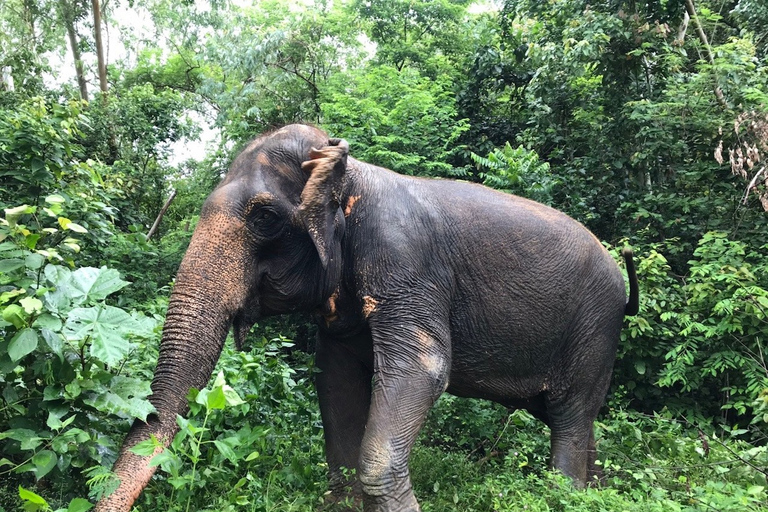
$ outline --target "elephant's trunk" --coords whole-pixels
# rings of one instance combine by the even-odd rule
[[[205,230],[200,222],[179,270],[175,287],[170,298],[150,400],[158,413],[149,416],[147,422],[136,420],[124,442],[113,470],[120,480],[118,489],[97,504],[93,512],[127,512],[157,469],[148,465],[151,458],[130,453],[130,448],[154,435],[166,448],[178,430],[176,415],[184,415],[188,412],[187,396],[190,388],[204,388],[216,364],[233,318],[243,307],[247,297],[246,270],[242,253],[236,257],[230,257],[221,250],[226,245],[230,247],[227,251],[239,249],[229,238],[225,243],[217,243],[210,234],[202,234]],[[218,240],[223,240],[220,226]]]

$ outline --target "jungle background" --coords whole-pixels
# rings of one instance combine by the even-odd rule
[[[765,358],[768,298],[768,5],[762,0],[515,0],[481,4],[460,0],[198,2],[154,0],[4,0],[0,18],[0,511],[49,510],[83,511],[116,485],[109,469],[130,423],[152,411],[147,399],[168,295],[202,203],[240,147],[262,131],[290,122],[311,122],[349,141],[355,157],[407,174],[474,181],[550,204],[583,222],[615,254],[627,243],[634,248],[640,283],[641,314],[626,320],[609,397],[596,426],[604,485],[575,493],[561,476],[547,472],[548,432],[525,411],[510,412],[493,404],[444,396],[435,407],[413,453],[412,474],[424,511],[743,511],[768,510],[768,369]],[[162,467],[136,504],[136,511],[309,511],[321,503],[326,489],[321,423],[313,385],[313,329],[308,317],[290,316],[259,322],[242,353],[228,343],[208,389],[190,393],[192,412],[170,448],[155,461]],[[151,237],[152,224],[173,192],[175,197]]]

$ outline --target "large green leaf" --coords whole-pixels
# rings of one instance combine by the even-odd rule
[[[22,450],[33,450],[42,444],[46,440],[38,436],[34,430],[23,428],[17,428],[0,432],[0,440],[9,438],[20,442],[20,446]]]
[[[32,462],[34,466],[34,471],[37,479],[39,480],[49,473],[56,465],[58,459],[55,453],[50,450],[41,450],[32,457]]]
[[[52,312],[57,313],[66,313],[72,306],[72,301],[67,291],[71,288],[72,273],[68,268],[50,264],[45,267],[44,274],[49,283],[55,287],[55,289],[44,294],[44,301],[47,309]]]
[[[58,333],[46,328],[41,328],[41,334],[44,340],[53,353],[59,356],[60,359],[63,359],[63,354],[64,342],[61,335]]]
[[[68,295],[72,298],[75,304],[82,304],[91,301],[98,301],[103,300],[109,295],[121,289],[130,283],[122,280],[118,271],[104,267],[99,268],[89,267],[84,267],[78,269],[72,273],[71,287],[68,291]]]
[[[44,273],[47,280],[56,287],[67,285],[72,277],[72,272],[68,268],[57,265],[50,264],[45,266]]]
[[[16,304],[12,304],[3,309],[2,316],[3,320],[13,325],[17,328],[22,328],[26,323],[26,315],[22,307]]]
[[[109,391],[93,395],[85,399],[84,402],[102,412],[115,415],[132,418],[138,418],[145,422],[148,415],[156,411],[147,398],[151,393],[149,382],[122,376],[115,376],[109,384]]]
[[[86,512],[92,508],[94,508],[92,504],[86,500],[82,498],[74,498],[70,503],[65,512]]]
[[[8,259],[0,260],[0,272],[6,273],[17,269],[25,265],[25,260],[19,259]]]
[[[38,336],[36,331],[30,328],[26,328],[19,331],[11,340],[8,346],[8,355],[14,362],[18,361],[22,358],[36,349],[38,344]]]
[[[48,313],[44,313],[38,317],[33,324],[33,327],[48,329],[52,331],[58,331],[62,328],[62,324],[61,320],[57,317]]]
[[[49,506],[45,499],[33,492],[26,489],[19,485],[19,497],[26,502],[32,503],[44,507]]]
[[[72,341],[80,341],[90,337],[91,344],[90,351],[91,355],[109,365],[114,365],[124,358],[132,346],[126,336],[132,329],[134,323],[130,315],[122,309],[111,306],[103,305],[94,307],[73,309],[68,316],[63,331],[65,336]]]

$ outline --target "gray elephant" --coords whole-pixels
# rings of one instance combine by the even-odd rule
[[[228,174],[206,201],[170,298],[151,399],[158,413],[133,425],[113,469],[121,480],[118,490],[98,504],[95,511],[128,511],[156,468],[128,449],[153,434],[167,444],[177,430],[175,416],[187,412],[187,390],[206,386],[230,327],[239,347],[257,318],[300,310],[317,313],[319,329],[316,358],[318,390],[332,495],[339,496],[350,489],[343,468],[356,469],[351,491],[369,512],[412,512],[420,510],[411,486],[408,464],[412,446],[431,406],[442,393],[489,399],[511,407],[525,407],[551,427],[551,465],[570,477],[577,486],[584,485],[595,457],[593,425],[608,388],[623,319],[638,311],[638,290],[631,250],[623,252],[631,288],[627,299],[624,278],[615,261],[587,229],[562,213],[532,201],[464,182],[406,177],[348,157],[348,144],[310,126],[292,125],[258,137],[235,159]]]

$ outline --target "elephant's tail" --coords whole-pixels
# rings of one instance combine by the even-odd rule
[[[633,259],[633,252],[631,248],[625,247],[622,251],[622,255],[625,261],[629,283],[629,296],[626,303],[624,312],[625,316],[635,316],[639,311],[639,295],[637,275]]]

